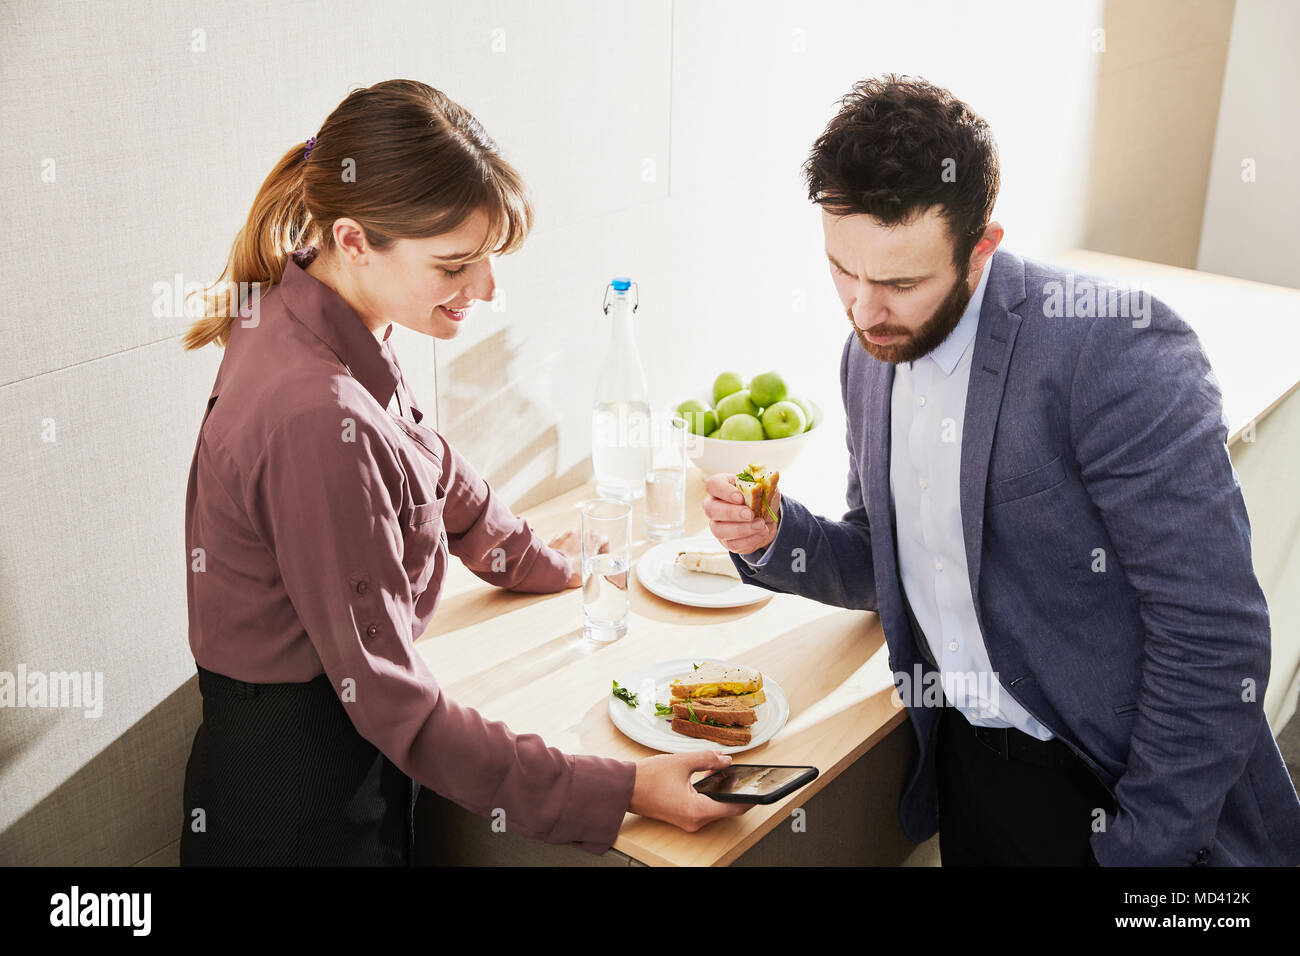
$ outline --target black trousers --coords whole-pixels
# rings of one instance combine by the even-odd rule
[[[1069,766],[1053,768],[1002,758],[974,736],[974,727],[957,708],[946,702],[937,733],[936,756],[939,798],[940,852],[943,866],[1098,866],[1089,842],[1096,807],[1114,813],[1112,797],[1088,767],[1071,752]]]
[[[236,680],[199,667],[199,684],[203,699],[203,715],[186,768],[180,856],[181,866],[208,865],[411,865],[414,839],[414,805],[420,787],[357,732],[326,674],[306,683],[257,684]]]

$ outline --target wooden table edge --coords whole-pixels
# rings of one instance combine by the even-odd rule
[[[687,866],[694,865],[727,866],[733,863],[789,817],[790,811],[803,805],[905,721],[909,719],[905,707],[896,707],[889,718],[875,727],[860,744],[847,751],[829,768],[820,771],[817,778],[782,801],[772,805],[765,819],[744,834],[715,860],[707,864],[694,864],[664,857],[621,833],[611,848],[640,863],[652,866]],[[891,686],[883,689],[863,703],[874,701],[883,695],[893,695],[895,688]]]

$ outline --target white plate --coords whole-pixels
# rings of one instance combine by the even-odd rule
[[[693,673],[693,664],[716,663],[731,666],[738,666],[731,662],[708,658],[695,658],[664,661],[630,673],[615,676],[620,688],[627,688],[638,697],[638,706],[634,709],[610,693],[608,706],[610,718],[618,729],[628,737],[650,748],[669,753],[676,753],[701,750],[714,750],[724,753],[738,753],[759,746],[773,737],[787,722],[789,715],[788,699],[779,685],[763,673],[764,702],[755,707],[757,722],[751,726],[751,741],[748,745],[723,746],[710,741],[686,736],[671,730],[669,717],[655,717],[655,702],[668,704],[671,698],[670,685],[676,679]]]
[[[671,539],[649,549],[641,555],[636,564],[637,577],[644,586],[653,593],[667,600],[691,606],[707,608],[732,608],[756,603],[771,597],[774,592],[721,575],[690,571],[673,564],[679,551],[711,551],[726,550],[710,533],[698,537]]]

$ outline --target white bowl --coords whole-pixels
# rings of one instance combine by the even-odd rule
[[[687,437],[687,456],[707,477],[718,472],[737,474],[751,463],[760,464],[770,469],[786,472],[810,442],[820,436],[824,423],[824,417],[819,404],[811,399],[805,399],[813,408],[819,422],[811,429],[787,438],[746,441],[711,438],[690,433]],[[713,408],[710,394],[698,394],[693,396]],[[674,414],[680,401],[669,409]]]

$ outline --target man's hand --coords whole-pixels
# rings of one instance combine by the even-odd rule
[[[717,472],[706,480],[705,489],[707,494],[703,504],[704,513],[710,520],[710,531],[719,542],[730,551],[741,554],[749,553],[769,545],[776,536],[778,523],[767,515],[757,516],[745,505],[734,475]],[[767,506],[779,517],[780,491],[778,486]]]
[[[695,791],[690,776],[697,771],[722,769],[732,762],[731,756],[711,751],[692,751],[684,753],[652,756],[637,761],[633,796],[628,809],[634,813],[663,820],[691,833],[713,820],[747,812],[754,804],[716,801]]]

